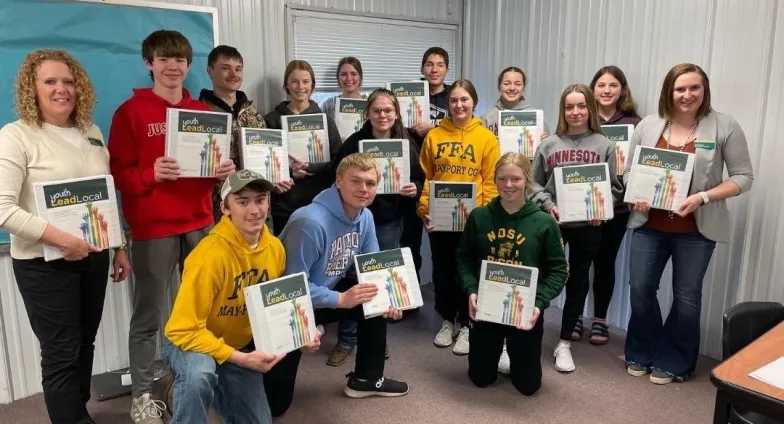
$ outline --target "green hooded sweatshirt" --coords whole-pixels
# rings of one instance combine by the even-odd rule
[[[544,311],[553,299],[559,295],[565,284],[568,274],[568,267],[560,231],[556,222],[550,215],[544,212],[533,202],[529,201],[517,212],[510,214],[504,210],[500,203],[500,197],[496,197],[488,205],[474,209],[469,216],[457,252],[458,273],[462,285],[466,293],[470,295],[478,292],[478,278],[483,260],[538,268],[539,273],[535,306]]]

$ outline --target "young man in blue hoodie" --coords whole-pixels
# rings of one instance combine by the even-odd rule
[[[403,312],[392,308],[382,316],[365,319],[362,304],[373,299],[378,292],[374,284],[359,284],[355,276],[346,275],[353,266],[354,255],[379,251],[372,214],[366,207],[374,200],[380,176],[378,166],[373,158],[365,154],[355,153],[344,158],[337,167],[336,183],[315,197],[313,203],[294,212],[280,235],[287,254],[286,275],[304,271],[308,276],[316,324],[325,324],[342,319],[357,320],[357,352],[354,372],[349,373],[344,393],[353,399],[374,396],[394,397],[408,394],[407,383],[384,378],[384,371],[387,319],[400,320]],[[294,386],[301,353],[296,351],[289,354],[265,375],[265,389],[272,415],[279,416],[287,410],[293,400]]]

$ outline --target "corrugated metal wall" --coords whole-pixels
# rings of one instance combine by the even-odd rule
[[[219,19],[219,42],[236,46],[243,54],[245,61],[244,89],[263,111],[283,99],[282,76],[286,64],[285,47],[285,25],[284,12],[287,1],[281,0],[156,0],[160,2],[216,7]],[[24,306],[15,284],[9,252],[0,252],[0,405],[41,392],[39,347],[30,327]],[[129,300],[130,282],[116,284],[109,283],[103,318],[96,344],[94,372],[100,373],[128,366],[128,327],[131,314]],[[292,4],[440,21],[461,22],[463,0],[438,0],[418,1],[414,0],[318,1],[296,0]]]
[[[516,65],[525,70],[529,78],[526,98],[536,107],[544,109],[546,118],[555,125],[560,94],[564,87],[575,82],[589,83],[595,71],[604,65],[615,64],[625,71],[637,103],[643,114],[654,113],[664,75],[673,65],[683,62],[698,63],[710,74],[713,108],[733,115],[742,125],[750,146],[756,176],[755,185],[750,193],[730,201],[732,237],[731,243],[718,245],[704,282],[701,350],[705,354],[720,358],[721,315],[727,307],[744,299],[784,301],[784,284],[777,278],[784,270],[780,257],[784,245],[781,189],[775,185],[784,178],[784,171],[778,163],[784,155],[784,148],[775,135],[784,131],[781,100],[784,90],[781,77],[784,58],[781,26],[784,22],[784,12],[778,0],[670,0],[665,2],[652,0],[585,0],[578,2],[566,0],[466,0],[464,44],[464,75],[475,83],[480,91],[479,111],[484,111],[497,100],[496,75],[506,66]],[[628,293],[628,237],[618,264],[618,279],[609,318],[614,325],[625,329],[629,318]],[[660,299],[666,313],[671,302],[671,272],[669,265],[662,279]]]

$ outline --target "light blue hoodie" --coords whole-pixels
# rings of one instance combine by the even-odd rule
[[[284,246],[287,258],[284,276],[304,271],[308,276],[312,302],[315,309],[330,308],[335,310],[338,306],[339,292],[332,290],[353,265],[354,255],[375,252],[379,250],[372,213],[366,208],[362,209],[353,220],[346,216],[338,190],[334,184],[330,188],[323,191],[314,198],[313,203],[294,211],[279,237]]]

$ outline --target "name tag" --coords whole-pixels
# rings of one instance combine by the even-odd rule
[[[713,140],[697,140],[693,143],[695,143],[695,148],[698,149],[713,150],[715,147],[715,141]]]
[[[91,145],[100,147],[104,147],[104,145],[102,141],[98,139],[88,137],[88,140]]]

